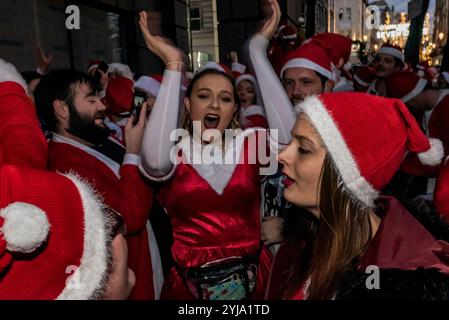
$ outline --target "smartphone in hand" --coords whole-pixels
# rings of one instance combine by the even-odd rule
[[[135,91],[134,96],[134,105],[133,116],[134,114],[133,124],[134,126],[138,123],[140,115],[140,110],[141,112],[142,105],[147,99],[148,98],[146,93],[139,91]]]

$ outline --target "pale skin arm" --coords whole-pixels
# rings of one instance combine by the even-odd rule
[[[183,69],[183,52],[168,41],[162,37],[153,35],[148,28],[148,16],[146,12],[141,12],[140,17],[139,24],[148,49],[160,58],[166,64],[166,68],[160,91],[155,102],[144,133],[141,153],[142,167],[145,173],[150,177],[159,179],[166,176],[171,172],[174,165],[170,158],[170,153],[176,142],[170,140],[170,136],[177,127],[179,108],[179,94],[174,94],[180,91],[181,70]]]

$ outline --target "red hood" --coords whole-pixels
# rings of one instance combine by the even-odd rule
[[[443,241],[436,240],[403,206],[399,201],[391,197],[382,197],[381,202],[384,210],[382,221],[375,236],[371,242],[365,254],[362,259],[360,266],[361,270],[365,270],[368,265],[375,265],[381,268],[392,268],[406,270],[414,270],[420,267],[428,269],[433,268],[439,269],[442,272],[449,274],[449,244]]]

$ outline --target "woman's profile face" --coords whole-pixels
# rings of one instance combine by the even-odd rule
[[[196,122],[201,123],[201,133],[208,129],[214,129],[218,130],[222,133],[230,125],[237,107],[235,101],[233,84],[224,76],[215,74],[210,74],[202,77],[195,82],[190,97],[185,99],[185,105],[190,114],[191,119],[194,124]]]
[[[279,155],[279,161],[283,166],[282,171],[285,177],[284,182],[285,188],[283,193],[286,200],[297,206],[305,208],[314,214],[319,218],[319,199],[318,199],[320,183],[320,176],[326,153],[326,149],[323,146],[320,138],[305,115],[300,115],[297,119],[292,131],[292,141]]]

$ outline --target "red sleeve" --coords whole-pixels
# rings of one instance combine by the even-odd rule
[[[72,153],[70,158],[66,156],[57,158],[53,164],[54,169],[63,172],[75,171],[79,175],[93,185],[99,194],[104,198],[104,202],[122,215],[126,225],[128,235],[137,233],[146,227],[146,224],[152,204],[152,190],[141,175],[136,165],[125,164],[121,166],[120,172],[121,178],[111,178],[112,171],[98,170],[98,163],[95,161],[86,161],[84,153],[76,155]]]
[[[1,82],[0,88],[0,164],[8,163],[24,167],[28,167],[36,169],[46,169],[48,152],[47,143],[39,124],[33,104],[21,86],[14,82]]]
[[[438,178],[434,194],[434,203],[438,213],[447,219],[449,219],[449,162],[444,169],[440,174]]]

